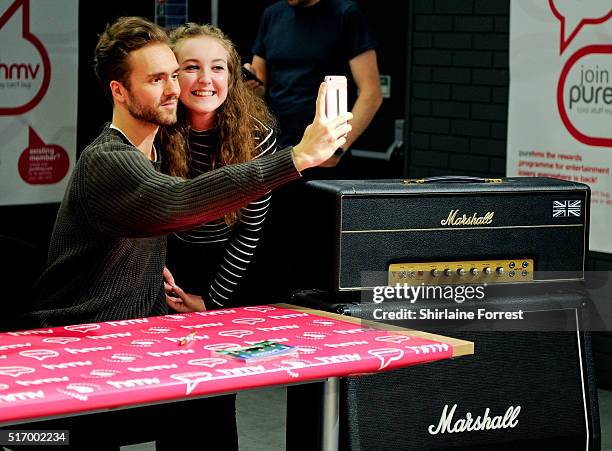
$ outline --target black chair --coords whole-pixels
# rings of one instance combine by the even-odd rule
[[[46,257],[43,251],[35,245],[18,238],[0,235],[0,273],[4,290],[0,315],[0,331],[11,330],[16,317],[27,311],[31,304],[34,285],[44,269]]]

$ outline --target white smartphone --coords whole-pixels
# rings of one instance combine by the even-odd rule
[[[327,84],[326,101],[326,114],[328,119],[334,119],[339,115],[348,111],[347,98],[347,78],[344,76],[326,76],[324,80]]]

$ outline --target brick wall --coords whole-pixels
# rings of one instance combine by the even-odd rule
[[[423,177],[437,175],[505,176],[509,77],[509,18],[510,0],[413,0],[411,15],[412,22],[410,92],[407,118],[409,139],[408,172],[409,177]],[[600,271],[612,269],[612,254],[589,252],[588,269]]]
[[[412,12],[412,65],[409,112],[410,141],[409,175],[414,177],[463,174],[482,176],[503,176],[505,172],[508,90],[509,0],[488,1],[482,0],[414,0]]]

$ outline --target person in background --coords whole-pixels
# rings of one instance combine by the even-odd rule
[[[382,98],[376,52],[376,43],[369,31],[365,18],[354,2],[347,0],[288,0],[275,3],[265,10],[252,51],[254,55],[251,64],[244,66],[253,72],[262,83],[249,80],[249,86],[265,98],[270,109],[277,117],[280,129],[279,146],[290,145],[298,141],[300,131],[307,123],[313,111],[312,104],[317,92],[317,85],[328,75],[344,75],[356,85],[357,95],[354,104],[355,90],[349,88],[349,105],[354,115],[353,128],[346,141],[322,167],[306,171],[304,178],[276,190],[270,217],[270,223],[264,233],[262,252],[253,273],[264,275],[273,267],[277,282],[272,288],[271,296],[285,299],[294,289],[305,288],[300,279],[302,273],[317,266],[317,261],[310,261],[291,247],[291,235],[309,233],[304,228],[300,219],[301,210],[298,206],[308,202],[308,192],[303,183],[309,179],[350,178],[350,147],[368,126],[382,103]],[[318,410],[309,403],[318,396],[311,387],[293,387],[288,390],[288,447],[317,448],[316,440],[306,443],[300,432],[304,417],[312,421],[303,426],[304,430],[315,430]]]
[[[193,178],[217,168],[236,163],[241,163],[273,154],[277,151],[275,123],[264,102],[247,88],[242,80],[240,58],[233,44],[220,29],[213,26],[188,23],[173,30],[170,34],[171,44],[179,64],[179,82],[181,89],[177,124],[162,129],[161,142],[163,149],[173,149],[170,154],[181,158],[167,159],[167,174],[188,178]],[[201,295],[207,309],[236,305],[241,293],[248,269],[254,257],[270,203],[271,192],[215,221],[199,225],[194,229],[169,235],[168,267],[183,290]],[[248,301],[243,295],[241,303]]]
[[[251,272],[255,280],[260,280],[274,268],[276,283],[266,289],[272,299],[287,299],[293,289],[302,288],[300,278],[305,268],[316,267],[316,262],[306,261],[302,255],[297,255],[291,244],[293,234],[309,233],[303,230],[300,205],[308,202],[308,191],[305,186],[306,180],[319,179],[350,178],[350,147],[368,126],[382,102],[376,51],[377,44],[370,32],[364,16],[354,2],[349,0],[288,0],[276,2],[264,11],[253,48],[253,57],[250,65],[245,65],[263,84],[251,79],[247,85],[263,96],[279,124],[278,147],[298,142],[300,132],[313,114],[313,104],[320,82],[328,75],[346,75],[349,80],[349,101],[354,117],[351,130],[345,143],[337,149],[333,157],[318,167],[304,172],[304,177],[275,190],[266,228],[263,232],[258,258]]]
[[[254,73],[263,85],[253,80],[248,82],[249,86],[264,95],[269,107],[278,119],[280,128],[279,146],[292,145],[299,141],[300,131],[307,125],[312,114],[319,83],[328,75],[346,75],[353,80],[357,90],[356,100],[352,106],[354,117],[352,124],[353,128],[346,141],[323,167],[334,167],[368,126],[382,103],[382,98],[376,52],[376,42],[369,31],[365,18],[354,2],[347,0],[288,0],[277,2],[266,9],[261,20],[257,37],[252,50],[254,55],[251,64],[245,66]],[[352,89],[348,99],[352,99],[356,96]]]
[[[170,176],[159,172],[163,159],[170,158],[154,143],[159,127],[175,124],[180,89],[178,81],[179,67],[164,30],[141,17],[123,17],[107,27],[96,46],[94,61],[96,74],[113,104],[112,121],[82,153],[74,169],[58,213],[51,239],[46,270],[37,283],[32,310],[17,320],[22,328],[63,326],[69,324],[131,319],[168,313],[166,294],[163,281],[167,234],[192,228],[200,224],[215,220],[252,202],[279,185],[300,177],[300,171],[327,160],[338,146],[344,144],[351,114],[329,121],[324,114],[325,85],[321,84],[314,122],[306,128],[302,141],[295,146],[245,163],[225,166],[191,179]],[[70,441],[73,449],[116,449],[120,430],[99,430],[91,424],[75,429]],[[182,432],[170,427],[172,434],[180,437]]]

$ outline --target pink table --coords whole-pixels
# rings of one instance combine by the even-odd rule
[[[283,305],[265,305],[213,311],[5,333],[0,334],[0,426],[85,413],[226,393],[267,386],[326,380],[324,439],[326,450],[337,446],[337,377],[384,371],[470,353],[470,343],[412,331],[380,329],[381,325],[322,312]],[[263,340],[270,340],[295,346],[298,354],[249,363],[217,355],[215,350],[241,346]],[[194,339],[188,346],[180,346],[178,342],[192,331],[198,331]]]

